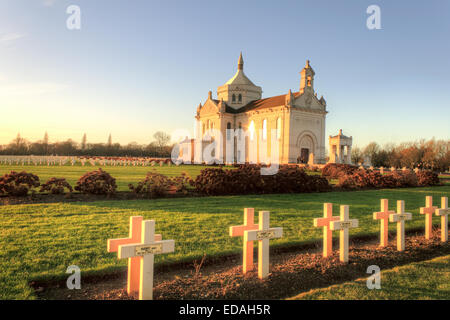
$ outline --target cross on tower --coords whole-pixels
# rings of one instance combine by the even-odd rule
[[[373,215],[373,219],[378,220],[379,218],[381,227],[380,228],[380,247],[384,247],[388,245],[388,233],[389,215],[396,213],[393,211],[389,211],[388,208],[388,199],[381,199],[381,212],[374,212]]]
[[[448,198],[446,197],[442,197],[441,200],[441,208],[436,209],[434,213],[438,216],[441,216],[441,241],[444,242],[448,241],[448,214],[450,214],[450,210],[448,207]]]
[[[129,238],[108,239],[107,246],[107,252],[117,252],[119,245],[138,243],[141,243],[141,235],[142,233],[141,228],[143,217],[141,216],[131,216],[130,219]],[[127,286],[127,293],[131,294],[139,291],[140,257],[133,257],[128,259]],[[155,234],[154,239],[156,241],[162,240],[162,236],[159,234]]]
[[[142,229],[141,242],[137,244],[135,243],[131,244],[119,245],[118,250],[118,259],[137,257],[140,259],[139,288],[139,300],[151,300],[153,297],[153,287],[154,255],[159,254],[173,252],[175,243],[174,240],[166,240],[154,241],[155,235],[155,220],[146,220],[142,222]]]
[[[405,220],[411,220],[412,218],[412,214],[410,213],[406,213],[404,207],[404,201],[402,200],[398,200],[397,203],[397,213],[391,214],[389,216],[389,220],[392,222],[397,222],[397,250],[400,251],[404,251],[405,249],[405,231],[404,224]]]
[[[276,238],[281,238],[283,232],[282,228],[269,228],[270,220],[270,215],[269,211],[259,211],[259,226],[258,230],[248,230],[244,232],[244,243],[250,241],[254,241],[258,240],[258,277],[262,279],[267,277],[269,273],[269,240]]]
[[[348,262],[348,256],[349,238],[348,229],[358,227],[358,219],[349,219],[349,205],[340,205],[340,221],[331,221],[330,226],[331,230],[340,230],[340,262]]]
[[[432,196],[426,196],[426,207],[421,207],[420,210],[420,214],[425,214],[425,236],[426,240],[431,238],[432,228],[432,216],[435,211],[437,208],[436,206],[432,206]]]
[[[248,230],[257,230],[259,225],[254,223],[254,208],[244,208],[244,225],[234,226],[230,227],[230,237],[239,236],[244,236],[244,232]],[[253,241],[244,241],[243,246],[243,272],[244,274],[248,271],[252,270],[254,266],[253,263],[253,255],[254,251],[253,246]]]
[[[314,218],[314,227],[323,227],[323,258],[329,257],[332,253],[332,231],[330,228],[330,222],[339,220],[339,217],[335,216],[332,216],[332,203],[324,203],[323,211],[324,211],[324,218]]]

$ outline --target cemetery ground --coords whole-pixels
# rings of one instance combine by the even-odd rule
[[[308,292],[297,296],[293,299],[321,299],[321,293],[328,290],[316,288],[330,287],[343,289],[324,298],[331,299],[449,299],[449,283],[450,277],[448,261],[450,250],[450,245],[439,242],[437,231],[433,240],[425,240],[420,231],[409,231],[406,251],[402,253],[398,252],[393,244],[385,248],[379,248],[377,239],[369,237],[356,237],[351,241],[350,264],[341,263],[337,252],[328,258],[324,259],[319,249],[312,245],[287,249],[279,248],[272,251],[271,262],[272,266],[270,277],[262,281],[257,278],[257,271],[252,271],[243,276],[238,257],[230,257],[217,263],[203,266],[193,265],[189,268],[157,269],[154,290],[154,299],[191,299],[195,300],[210,299],[283,299],[299,292]],[[63,282],[40,290],[38,297],[42,299],[97,299],[101,300],[112,299],[136,299],[138,295],[129,296],[126,291],[126,274],[122,273],[108,279],[92,278],[78,291],[68,291]],[[367,266],[374,264],[385,270],[381,278],[381,290],[369,290],[366,284],[367,276]],[[419,270],[427,273],[413,271],[416,266],[422,266],[417,261],[428,263]],[[439,262],[430,263],[436,257],[444,259]],[[348,289],[347,296],[338,296]],[[398,269],[402,270],[396,275]]]
[[[202,298],[287,298],[303,291],[353,280],[364,276],[365,270],[375,260],[383,270],[450,254],[449,244],[440,244],[436,229],[432,240],[423,240],[424,217],[419,214],[419,208],[425,205],[425,196],[432,195],[436,205],[441,196],[450,196],[450,185],[435,187],[390,189],[341,192],[205,197],[120,201],[110,200],[90,202],[30,204],[0,206],[0,229],[2,240],[0,244],[0,299],[67,298],[78,293],[63,288],[61,296],[51,289],[56,284],[64,286],[68,276],[65,272],[68,266],[77,265],[81,268],[82,286],[101,289],[81,298],[126,298],[123,280],[127,261],[117,259],[117,254],[106,252],[106,239],[127,236],[129,217],[138,215],[157,221],[156,232],[162,234],[164,239],[175,239],[175,253],[156,256],[155,297],[164,299],[189,297]],[[271,212],[271,226],[284,228],[283,238],[270,241],[275,254],[271,257],[272,273],[268,280],[260,281],[253,272],[244,277],[240,272],[242,239],[229,237],[228,227],[242,223],[244,207],[254,207],[255,211],[266,210]],[[338,215],[340,203],[350,205],[350,217],[359,219],[360,227],[350,230],[351,243],[356,245],[350,248],[350,264],[345,266],[338,262],[337,250],[330,259],[321,259],[321,228],[313,228],[313,218],[322,217],[324,201],[333,203],[334,214]],[[406,228],[409,232],[405,252],[395,251],[395,225],[390,223],[390,247],[377,250],[379,222],[373,220],[372,213],[379,210],[380,198],[388,198],[392,209],[396,200],[405,200],[407,211],[413,213],[413,220],[406,223]],[[208,281],[203,281],[208,268],[213,268]],[[435,229],[439,228],[439,217],[433,217]],[[252,296],[251,292],[266,294],[265,296]],[[419,234],[412,237],[411,232],[418,230]]]
[[[424,299],[449,299],[450,295],[450,255],[447,255],[429,260],[413,263],[387,270],[381,272],[381,289],[367,290],[367,277],[353,281],[331,286],[326,288],[314,289],[291,298],[295,300],[342,299],[352,300],[359,299],[407,299],[411,300]]]

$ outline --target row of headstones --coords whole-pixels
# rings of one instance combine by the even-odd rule
[[[378,169],[381,174],[384,174],[385,170],[385,168],[383,167],[379,167]],[[388,170],[390,170],[390,172],[396,172],[398,169],[396,167],[392,167]],[[402,167],[400,170],[403,172],[409,171],[410,170],[406,167]],[[419,168],[415,168],[412,170],[416,173],[420,171],[420,169]],[[375,169],[372,165],[371,167],[370,165],[369,170],[375,170],[376,168]],[[365,167],[361,165],[361,166],[358,167],[361,169],[365,169]]]
[[[12,157],[6,156],[2,156],[4,157],[0,157],[0,164],[9,165],[49,165],[47,166],[54,165],[64,165],[71,159],[68,157],[40,157],[20,156],[16,156]]]
[[[98,165],[105,166],[154,166],[158,164],[162,167],[166,162],[166,161],[162,160],[125,160],[103,159],[91,159],[72,157],[42,157],[20,156],[8,157],[2,156],[4,157],[0,157],[0,164],[7,165],[33,165],[37,166],[40,165],[55,166],[57,165],[62,166],[69,162],[73,167],[78,161],[83,167],[87,164],[94,166]],[[172,165],[171,161],[167,161],[168,167]]]
[[[109,239],[107,243],[107,252],[118,252],[118,259],[128,258],[128,269],[127,290],[128,294],[139,293],[139,299],[146,300],[153,298],[153,287],[154,255],[173,252],[175,247],[175,240],[162,240],[161,234],[155,234],[155,220],[143,220],[143,216],[132,216],[130,220],[129,238]],[[243,236],[243,273],[246,273],[254,268],[253,249],[254,241],[258,241],[258,278],[263,279],[269,275],[269,240],[282,237],[283,229],[279,227],[270,228],[270,213],[266,211],[259,211],[259,224],[254,224],[254,208],[244,208],[244,224],[230,227],[229,231],[230,237]],[[349,205],[340,205],[340,216],[332,216],[332,203],[324,203],[324,217],[314,219],[314,227],[324,227],[323,238],[323,257],[329,257],[332,253],[332,231],[340,230],[340,238],[339,253],[341,262],[348,263],[349,239],[349,229],[358,227],[358,219],[349,219]],[[406,220],[411,220],[413,214],[405,212],[405,204],[403,200],[397,201],[397,212],[388,210],[388,199],[381,199],[381,212],[373,212],[373,219],[381,221],[380,238],[380,246],[385,247],[388,243],[388,222],[397,222],[397,251],[405,251],[405,231],[404,224]],[[447,197],[441,197],[441,208],[432,205],[432,196],[426,196],[426,207],[420,208],[420,213],[425,215],[425,238],[430,240],[432,228],[432,215],[435,214],[441,217],[441,242],[448,242],[448,215],[450,211]]]

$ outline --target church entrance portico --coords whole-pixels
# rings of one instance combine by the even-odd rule
[[[298,153],[297,154],[297,163],[305,164],[314,162],[315,153],[317,144],[317,140],[314,134],[309,131],[305,131],[300,134],[298,139],[297,146]]]

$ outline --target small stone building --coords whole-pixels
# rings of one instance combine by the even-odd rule
[[[351,164],[351,159],[352,137],[348,137],[342,134],[342,129],[340,129],[338,135],[334,136],[329,136],[329,152],[330,156],[329,163]]]

